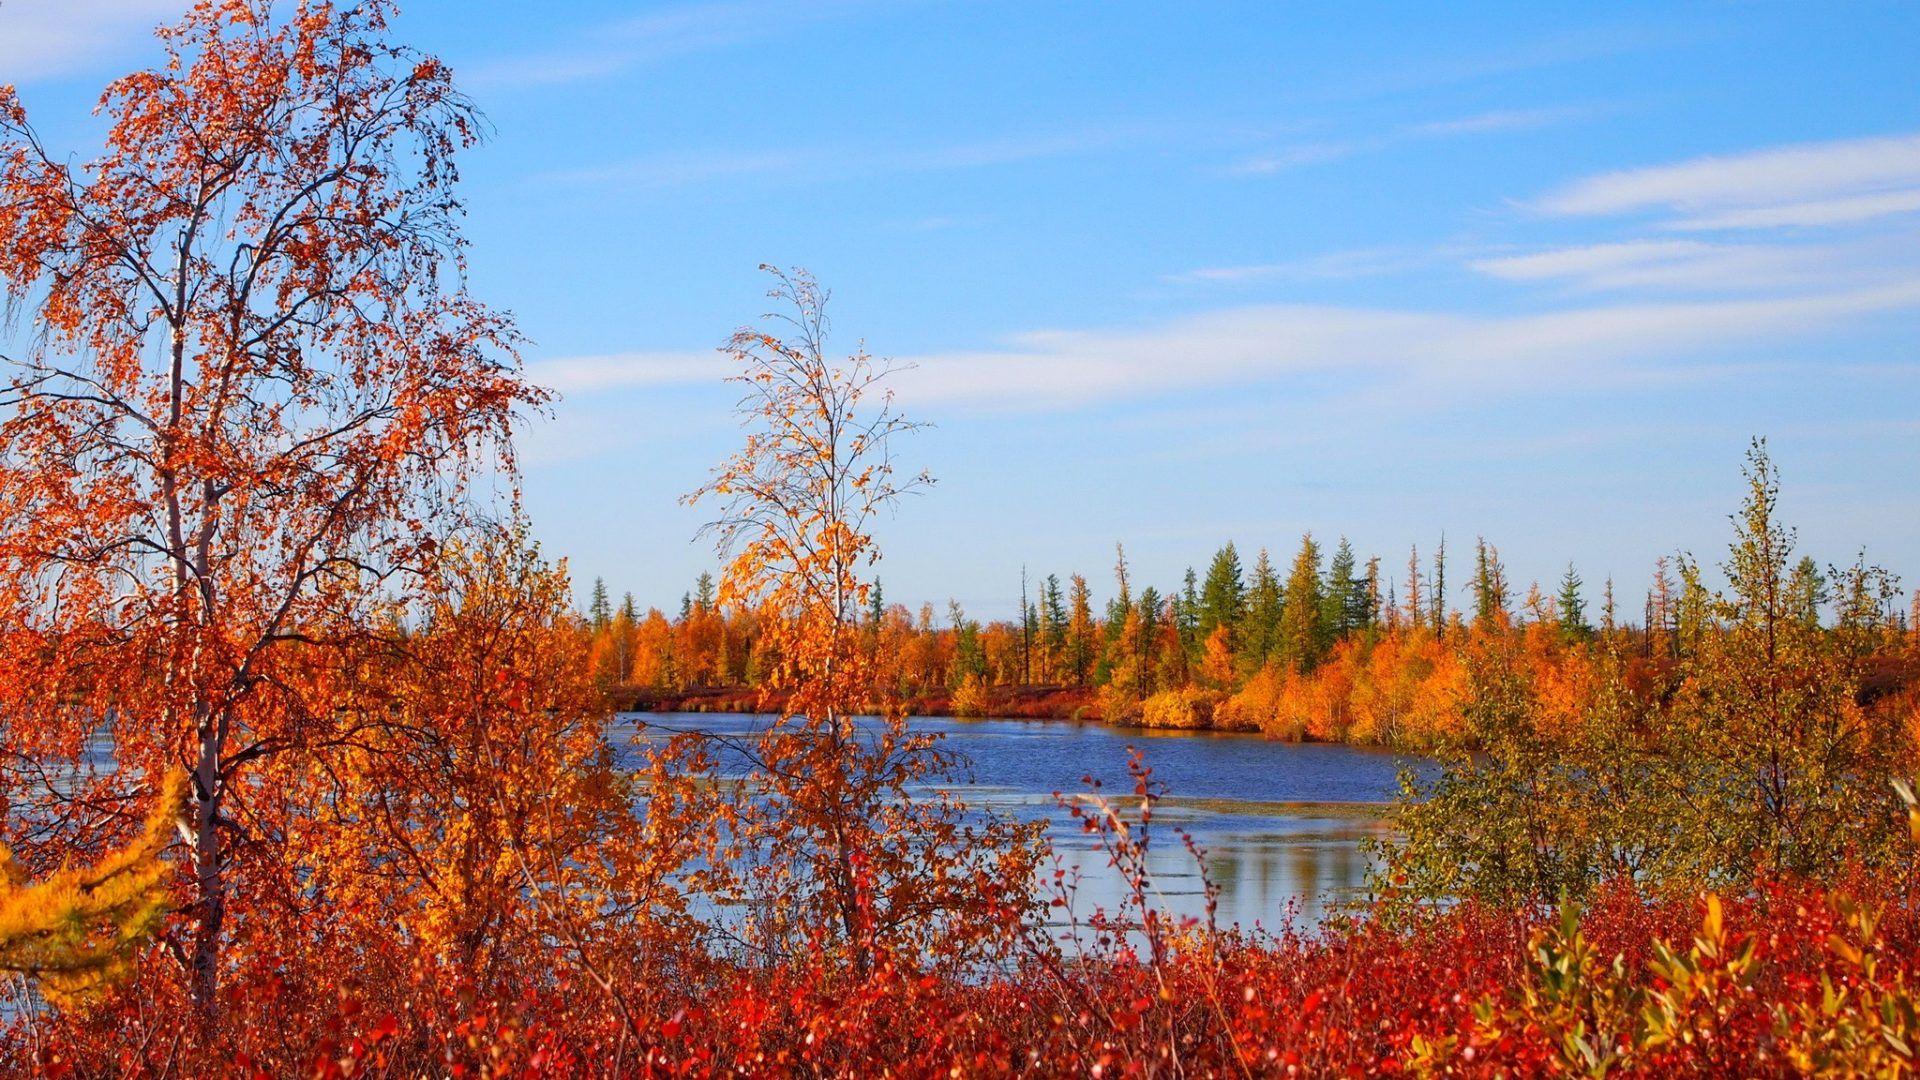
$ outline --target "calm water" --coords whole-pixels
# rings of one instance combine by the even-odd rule
[[[945,735],[945,745],[970,760],[973,780],[963,788],[968,802],[1030,819],[1042,816],[1054,822],[1054,847],[1083,874],[1082,902],[1111,905],[1119,890],[1117,877],[1055,802],[1053,793],[1085,791],[1083,778],[1091,774],[1117,802],[1133,791],[1127,771],[1128,746],[1138,746],[1170,796],[1157,806],[1150,863],[1166,906],[1186,915],[1203,911],[1200,869],[1172,830],[1183,829],[1204,849],[1206,872],[1220,889],[1219,920],[1278,929],[1289,917],[1302,926],[1314,924],[1337,905],[1360,894],[1370,863],[1360,841],[1385,832],[1381,804],[1395,796],[1400,769],[1425,767],[1416,759],[1351,747],[1289,744],[1250,735],[1148,731],[1057,721],[913,719],[916,728]],[[767,718],[719,714],[648,713],[621,717],[661,729],[743,734],[763,727]]]

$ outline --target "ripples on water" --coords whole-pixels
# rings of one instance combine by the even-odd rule
[[[1219,889],[1219,921],[1278,930],[1290,917],[1299,926],[1313,926],[1340,904],[1360,896],[1371,863],[1360,842],[1385,833],[1384,803],[1394,797],[1401,769],[1429,767],[1419,759],[1344,746],[1291,744],[1243,734],[1150,731],[1059,721],[912,719],[915,729],[945,735],[945,746],[969,760],[973,782],[961,787],[967,802],[1030,820],[1043,817],[1056,824],[1051,833],[1057,852],[1082,871],[1082,905],[1114,905],[1122,882],[1054,799],[1055,792],[1083,792],[1088,775],[1102,782],[1102,793],[1121,801],[1132,793],[1127,747],[1138,746],[1170,797],[1157,806],[1149,864],[1166,905],[1179,914],[1199,916],[1205,908],[1199,869],[1173,830],[1185,830],[1205,850],[1207,874]],[[617,742],[640,721],[655,729],[741,735],[760,730],[770,718],[724,714],[654,713],[623,715]]]

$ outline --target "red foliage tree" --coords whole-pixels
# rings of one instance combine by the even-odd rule
[[[122,767],[90,793],[106,815],[114,789],[183,764],[191,773],[192,942],[183,950],[197,1003],[214,1005],[239,849],[269,844],[277,829],[250,797],[248,770],[256,761],[340,736],[333,702],[309,692],[313,648],[360,635],[381,589],[431,556],[432,534],[460,516],[464,483],[505,441],[513,412],[544,397],[518,376],[513,323],[465,291],[454,156],[475,141],[478,119],[439,61],[387,41],[385,0],[345,6],[302,2],[279,18],[268,0],[204,0],[161,35],[167,62],[114,81],[100,101],[109,123],[103,152],[81,168],[65,164],[42,144],[12,88],[0,89],[0,278],[13,305],[32,309],[36,332],[17,364],[0,436],[0,497],[12,511],[0,525],[0,597],[12,635],[0,696],[21,750],[73,752],[104,728]]]

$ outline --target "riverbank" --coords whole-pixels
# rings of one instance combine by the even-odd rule
[[[968,715],[1031,720],[1101,720],[1096,693],[1092,688],[1044,686],[984,688],[976,697],[973,708],[957,708],[953,692],[944,689],[929,691],[906,698],[903,705],[909,715],[924,716]],[[608,691],[618,712],[766,713],[781,711],[787,696],[784,692],[744,686],[706,687],[664,692],[652,688],[616,685]]]

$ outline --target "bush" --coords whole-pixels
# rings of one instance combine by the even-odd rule
[[[951,697],[950,706],[953,716],[965,718],[978,718],[986,715],[986,691],[978,675],[968,674],[954,690]]]
[[[1158,693],[1142,702],[1139,722],[1143,727],[1186,730],[1203,729],[1210,726],[1217,695],[1199,688],[1187,687]]]
[[[1250,678],[1240,690],[1219,703],[1213,714],[1214,726],[1224,730],[1247,731],[1265,731],[1273,729],[1280,701],[1284,677],[1271,665],[1263,667]]]

